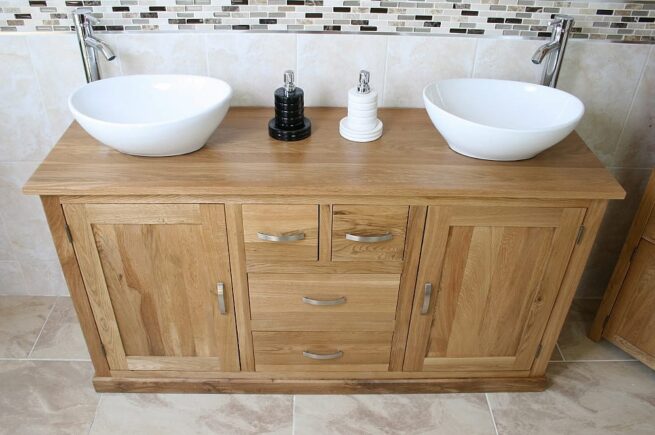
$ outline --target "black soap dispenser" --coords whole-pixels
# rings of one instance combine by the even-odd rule
[[[288,69],[284,74],[284,86],[277,89],[274,94],[275,104],[275,117],[269,121],[269,135],[275,139],[285,141],[295,141],[303,139],[311,135],[311,123],[309,119],[304,116],[304,93],[302,89],[295,86],[294,81],[294,72]]]

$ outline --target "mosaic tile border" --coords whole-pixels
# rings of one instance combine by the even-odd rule
[[[406,33],[503,37],[549,38],[548,22],[555,13],[572,15],[576,20],[573,37],[581,39],[655,43],[655,1],[612,2],[606,1],[498,0],[196,0],[0,0],[0,32],[72,32],[71,9],[82,6],[91,7],[101,23],[96,30],[112,32],[147,31],[266,31],[369,33]]]

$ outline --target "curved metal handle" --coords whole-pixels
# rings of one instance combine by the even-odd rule
[[[427,282],[429,283],[425,283],[424,288],[424,293],[423,302],[421,310],[421,314],[423,315],[428,314],[431,298],[433,288],[432,283]]]
[[[346,234],[345,237],[347,240],[364,243],[377,243],[390,240],[394,237],[389,231],[385,233],[380,235],[364,236],[360,236],[349,233]]]
[[[217,286],[218,303],[219,311],[221,315],[225,315],[226,313],[225,295],[224,292],[224,284],[222,283],[218,283]]]
[[[303,240],[305,237],[305,233],[302,232],[285,235],[275,235],[259,232],[257,232],[257,238],[261,240],[273,242],[286,242]]]
[[[342,351],[338,351],[334,353],[328,354],[319,354],[307,351],[303,351],[303,355],[304,357],[316,360],[330,360],[337,359],[342,357],[344,353]]]
[[[330,300],[321,300],[315,299],[308,297],[302,297],[303,303],[311,305],[322,306],[329,306],[345,304],[346,302],[346,297],[341,297]]]

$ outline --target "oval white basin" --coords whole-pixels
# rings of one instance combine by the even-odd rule
[[[426,109],[433,123],[446,140],[451,149],[461,154],[479,159],[509,161],[528,159],[561,141],[573,131],[584,114],[584,105],[578,98],[561,90],[534,84],[512,81],[485,79],[449,79],[430,84],[424,89],[423,96]]]
[[[106,79],[86,84],[74,92],[69,99],[69,107],[78,123],[92,136],[104,144],[124,153],[143,156],[169,156],[190,153],[202,147],[227,114],[232,93],[231,87],[223,81],[210,77],[187,75],[133,75]]]

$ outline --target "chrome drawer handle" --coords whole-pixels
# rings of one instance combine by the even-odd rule
[[[319,354],[307,351],[303,351],[303,355],[304,357],[316,360],[331,360],[340,358],[344,355],[342,351],[338,351],[334,353],[328,354]]]
[[[360,236],[349,233],[346,234],[345,237],[347,240],[364,243],[377,243],[386,241],[391,240],[394,236],[389,232],[380,235],[364,236]]]
[[[303,303],[311,305],[322,306],[329,306],[345,304],[346,302],[346,297],[341,297],[330,300],[319,300],[308,297],[302,297]]]
[[[421,310],[421,314],[423,315],[428,314],[431,298],[433,288],[431,283],[427,282],[424,286],[424,293],[423,302]]]
[[[226,312],[225,296],[224,291],[224,284],[222,283],[218,283],[217,285],[218,305],[220,314],[224,315]]]
[[[257,232],[257,238],[261,240],[273,242],[282,242],[299,241],[305,239],[305,233],[301,232],[292,234],[284,235],[275,235],[259,232]]]

